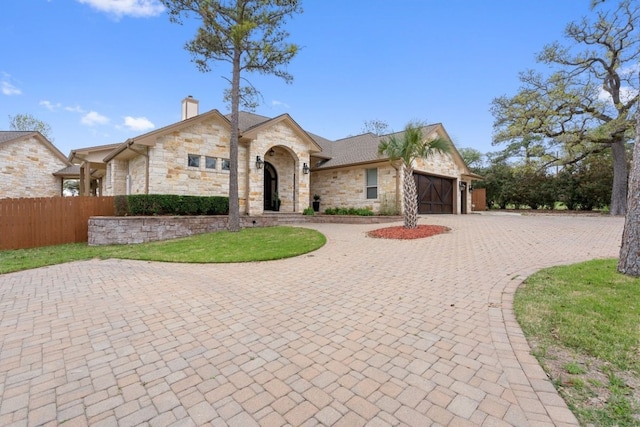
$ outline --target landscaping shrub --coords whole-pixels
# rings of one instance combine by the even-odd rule
[[[374,212],[369,208],[356,208],[350,207],[352,208],[328,208],[325,210],[325,214],[330,215],[343,215],[364,216],[373,216]]]
[[[117,196],[116,195],[114,199],[115,209],[115,215],[118,216],[124,216],[128,214],[129,212],[128,200],[127,196],[121,195]]]
[[[228,214],[229,202],[227,197],[215,196],[202,196],[143,194],[123,196],[117,196],[115,200],[116,206],[116,215],[121,216],[127,215],[132,216],[178,215],[224,215]]]

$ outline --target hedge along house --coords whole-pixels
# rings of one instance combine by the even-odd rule
[[[379,213],[391,204],[393,209],[401,209],[402,171],[400,165],[376,153],[381,137],[369,134],[332,141],[305,131],[287,114],[272,118],[241,112],[239,117],[238,180],[240,213],[250,215],[259,215],[271,211],[299,213],[311,204],[314,193],[320,195],[323,207],[369,207]],[[182,102],[182,121],[130,139],[118,145],[103,158],[104,176],[101,181],[102,195],[140,194],[229,195],[229,161],[230,119],[215,109],[199,115],[197,100],[187,96]],[[421,213],[467,213],[470,209],[470,182],[479,177],[470,173],[454,147],[449,153],[417,162],[415,175],[421,194]],[[425,137],[439,135],[450,140],[440,124],[425,127]]]

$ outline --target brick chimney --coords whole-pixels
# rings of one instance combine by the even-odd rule
[[[199,114],[199,101],[195,99],[190,95],[182,100],[182,121],[196,116]]]

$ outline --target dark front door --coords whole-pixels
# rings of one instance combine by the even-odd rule
[[[275,206],[274,202],[276,198],[278,190],[277,183],[277,173],[273,165],[269,162],[265,162],[264,167],[264,185],[263,194],[264,210],[274,210]]]
[[[418,198],[418,214],[453,214],[453,180],[446,178],[414,173],[414,179],[416,183]]]

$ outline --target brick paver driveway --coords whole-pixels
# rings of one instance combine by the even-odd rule
[[[624,218],[468,215],[424,217],[421,222],[451,226],[450,233],[416,241],[395,241],[367,238],[365,232],[377,226],[312,224],[329,237],[327,245],[316,252],[289,260],[231,265],[189,265],[115,260],[79,262],[0,276],[0,425],[152,425],[307,426],[470,425],[479,426],[574,425],[578,424],[532,357],[511,312],[512,292],[524,277],[542,267],[617,255]]]

